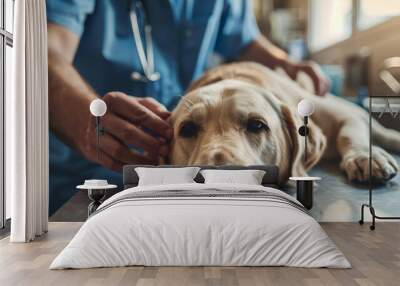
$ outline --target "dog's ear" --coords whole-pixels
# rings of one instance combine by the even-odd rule
[[[303,124],[302,118],[298,115],[296,111],[288,107],[283,105],[281,109],[283,117],[287,127],[287,132],[289,137],[290,143],[288,142],[291,153],[291,176],[305,176],[308,170],[318,162],[322,156],[326,147],[326,138],[319,127],[310,119],[307,126],[308,127],[307,144],[307,151],[305,148],[304,138],[298,132],[298,130]],[[307,162],[304,161],[304,157],[305,151],[307,154]]]

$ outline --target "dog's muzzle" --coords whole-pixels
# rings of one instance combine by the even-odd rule
[[[241,159],[237,157],[239,156],[235,156],[233,152],[225,148],[215,148],[211,149],[206,149],[201,151],[197,157],[198,158],[193,158],[193,164],[204,165],[228,165],[232,164],[243,165],[247,163]]]

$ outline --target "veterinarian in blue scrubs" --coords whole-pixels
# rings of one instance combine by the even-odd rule
[[[174,107],[190,83],[210,67],[221,61],[231,61],[239,58],[256,61],[271,67],[282,66],[293,79],[300,70],[309,74],[314,81],[317,92],[323,94],[327,89],[327,83],[315,66],[307,63],[291,63],[285,53],[260,36],[249,0],[162,0],[47,0],[49,64],[50,153],[50,213],[54,212],[75,193],[75,186],[90,178],[104,178],[121,186],[121,167],[125,164],[156,164],[159,157],[168,153],[168,142],[173,132],[167,121],[169,111]],[[97,159],[93,119],[89,112],[89,104],[95,97],[103,97],[109,107],[102,121],[106,132],[101,141],[102,155]],[[140,49],[145,52],[145,60],[149,61],[149,47],[151,43],[153,56],[155,79],[147,80]],[[138,47],[138,35],[133,32],[136,26],[139,31],[140,41],[144,48]],[[144,152],[131,151],[128,147],[133,147]],[[151,27],[151,31],[145,31],[145,26]]]

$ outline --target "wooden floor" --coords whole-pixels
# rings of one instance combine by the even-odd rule
[[[163,285],[171,286],[186,285],[225,285],[229,286],[240,285],[246,286],[277,285],[369,285],[396,286],[400,285],[400,223],[379,223],[375,232],[369,230],[368,225],[360,226],[354,223],[326,223],[322,225],[329,235],[352,263],[353,268],[348,270],[332,269],[312,269],[277,267],[134,267],[79,270],[48,270],[48,266],[81,226],[81,223],[54,223],[50,224],[49,233],[43,237],[29,244],[10,244],[7,238],[0,241],[0,286],[35,285],[66,285],[70,286],[87,285],[138,285],[142,286]]]

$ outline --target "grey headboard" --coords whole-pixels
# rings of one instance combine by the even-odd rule
[[[279,167],[271,165],[270,166],[264,165],[244,166],[230,165],[224,166],[197,166],[203,169],[223,169],[227,170],[254,169],[262,170],[267,171],[263,178],[262,184],[265,186],[274,187],[278,187],[279,183]],[[123,179],[124,189],[134,187],[138,185],[139,178],[135,170],[136,167],[150,167],[154,168],[163,167],[169,167],[176,168],[184,166],[172,165],[151,166],[147,165],[125,165],[123,169]],[[199,183],[203,183],[204,179],[200,173],[196,176],[195,181]]]

